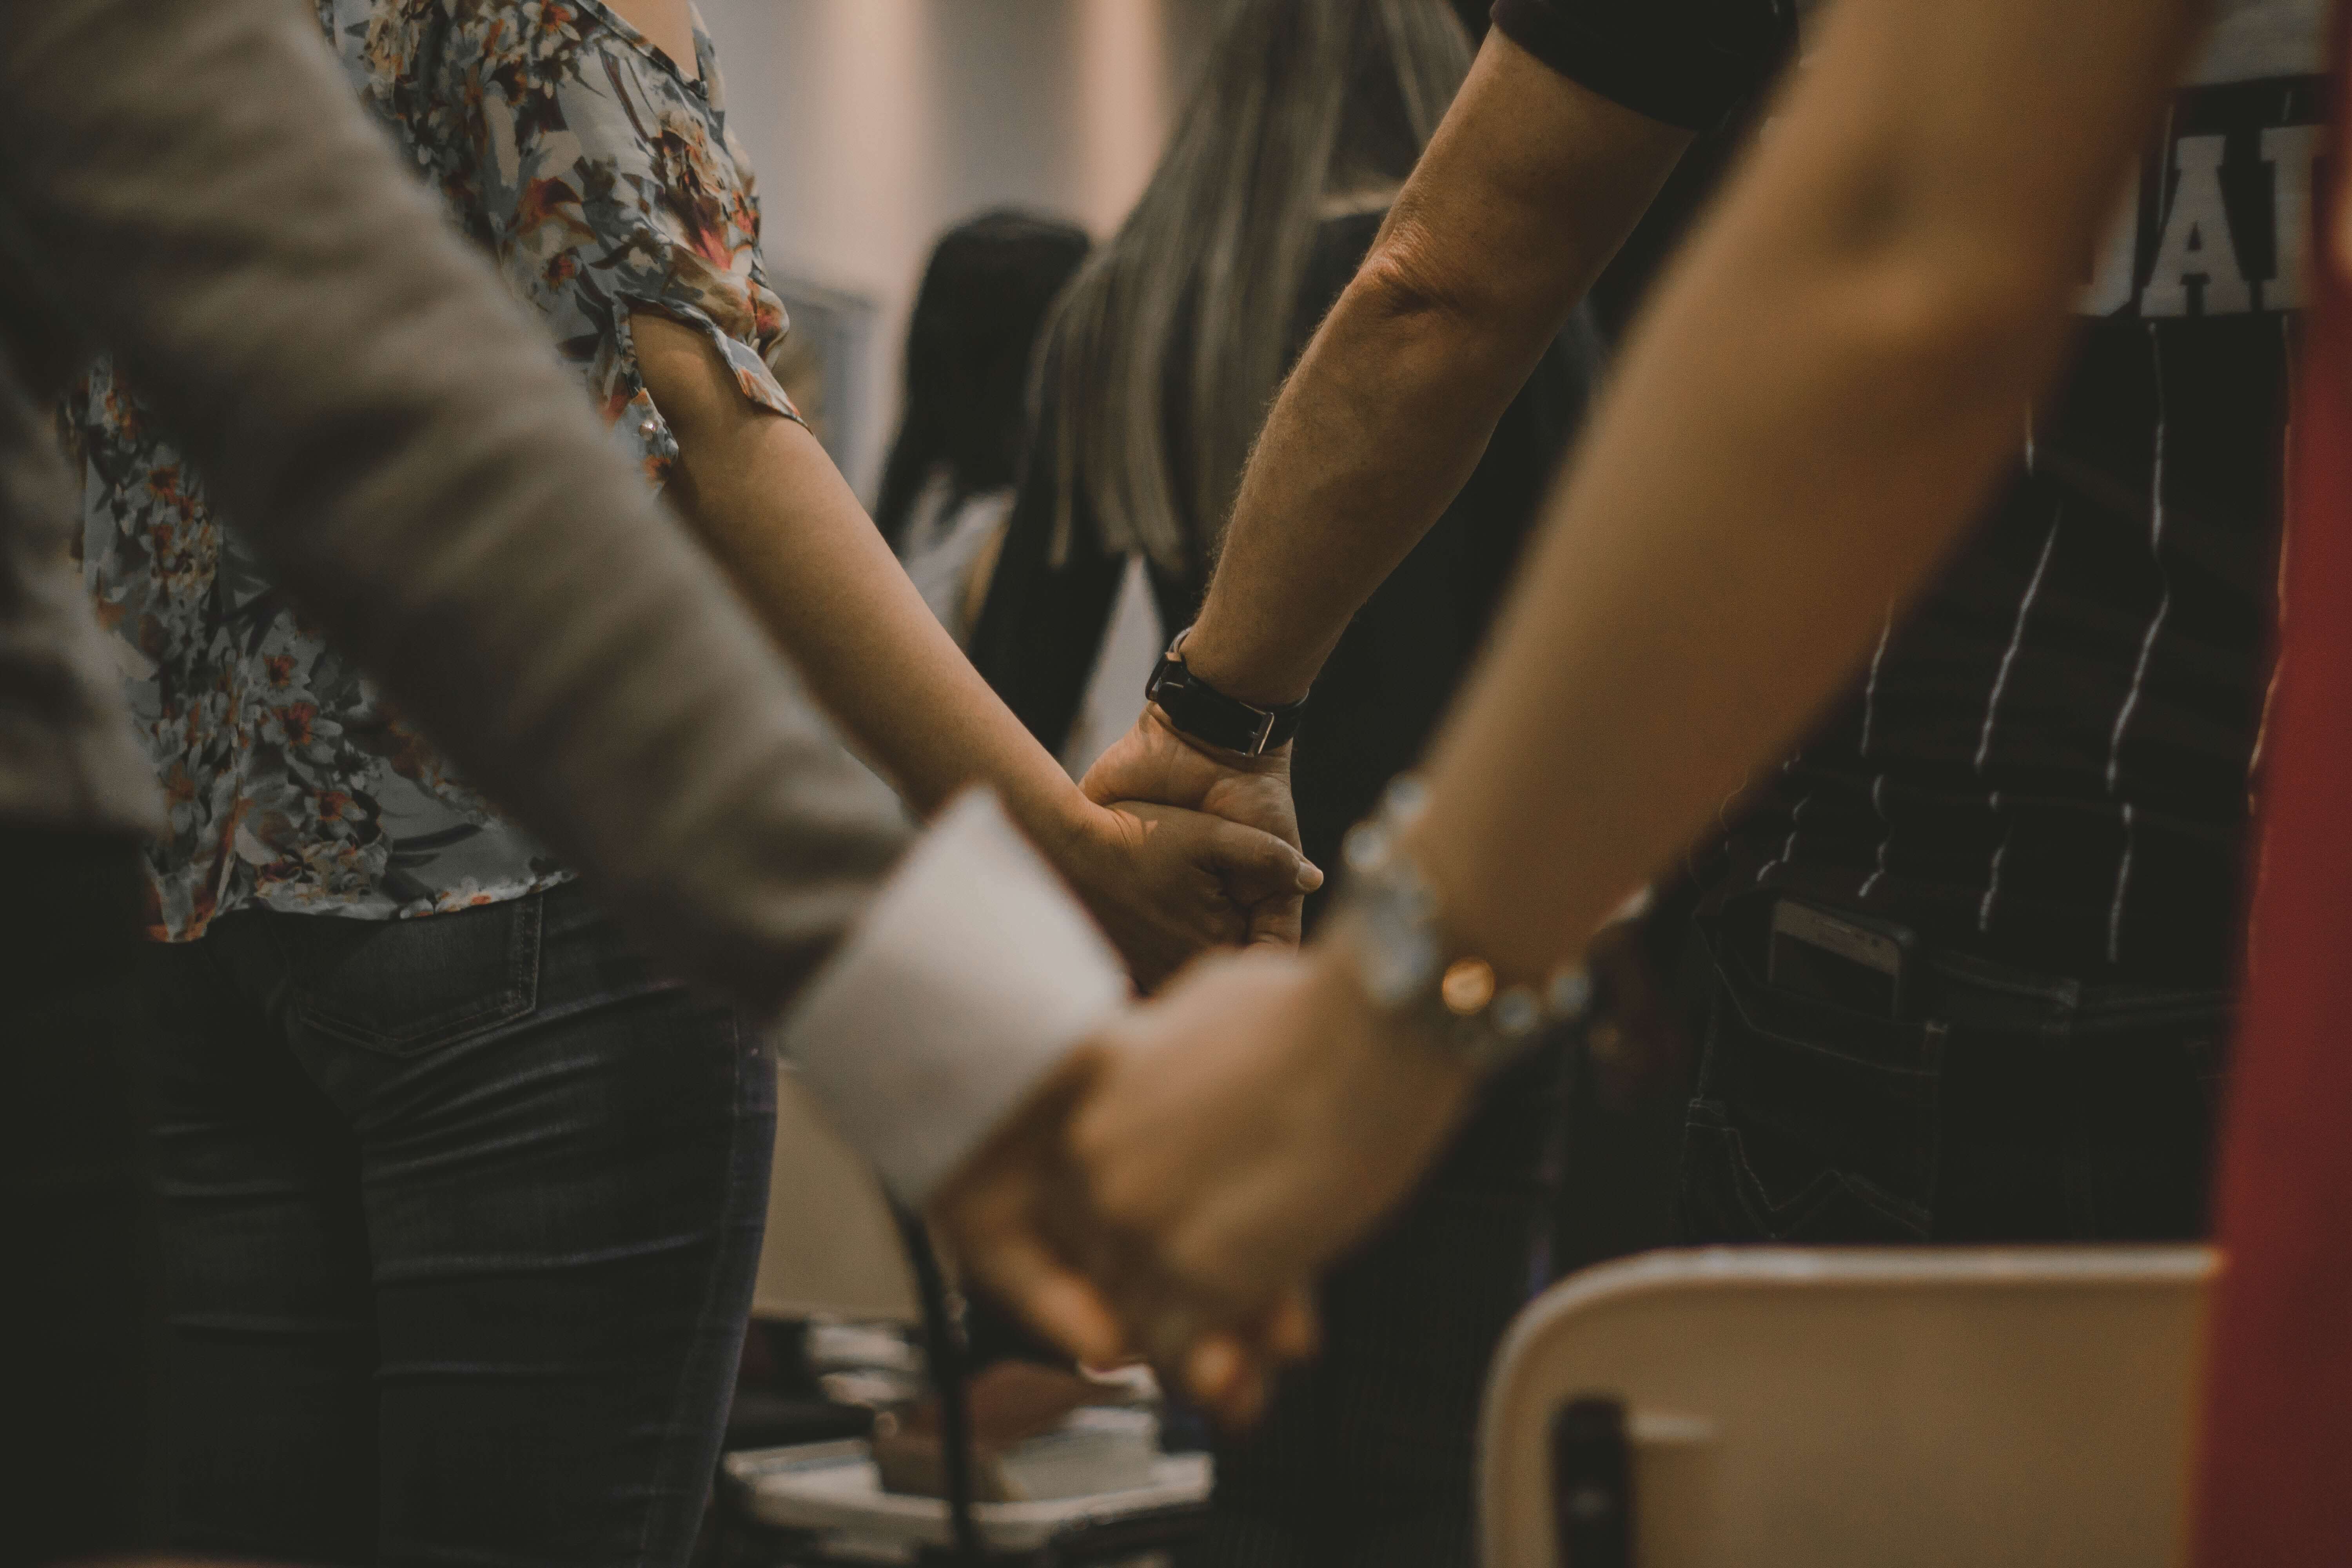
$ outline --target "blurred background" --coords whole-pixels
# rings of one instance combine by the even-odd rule
[[[951,224],[987,207],[1013,205],[1070,218],[1101,237],[1116,227],[1149,177],[1173,113],[1220,11],[1210,0],[699,0],[726,68],[730,126],[761,180],[765,254],[809,357],[794,393],[814,405],[828,447],[870,507],[901,397],[899,354],[914,292],[931,243]]]

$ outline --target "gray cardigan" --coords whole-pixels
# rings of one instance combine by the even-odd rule
[[[367,119],[306,17],[284,0],[0,0],[0,233],[27,284],[0,299],[0,338],[21,344],[68,327],[131,363],[238,526],[250,531],[311,615],[391,689],[476,781],[585,875],[652,950],[753,1006],[773,1007],[832,942],[907,841],[898,806],[845,756],[712,566],[614,449],[547,344]],[[32,399],[44,392],[22,351],[0,391],[0,814],[20,821],[100,828],[149,822],[154,789],[121,724],[115,678],[60,549],[71,500]]]
[[[611,443],[551,348],[371,123],[304,13],[288,0],[0,0],[0,820],[86,830],[136,830],[153,820],[155,787],[124,723],[119,685],[63,549],[71,496],[33,398],[46,392],[33,343],[104,344],[131,367],[235,525],[249,532],[311,616],[393,693],[468,775],[580,872],[649,952],[763,1015],[806,991],[786,1040],[809,1084],[903,1198],[919,1203],[1126,994],[1123,971],[1074,900],[990,800],[968,799],[947,817],[840,943],[909,840],[898,804],[845,754],[715,568]]]

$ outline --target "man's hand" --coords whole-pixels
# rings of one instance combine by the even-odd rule
[[[1105,1228],[1069,1152],[1069,1126],[1074,1111],[1101,1083],[1112,1057],[1096,1043],[1078,1049],[942,1188],[929,1215],[971,1279],[1085,1364],[1108,1367],[1146,1353],[1206,1395],[1203,1402],[1230,1426],[1246,1425],[1261,1408],[1273,1369],[1312,1351],[1315,1336],[1312,1310],[1303,1289],[1289,1290],[1255,1314],[1233,1314],[1215,1303],[1186,1300],[1175,1281],[1151,1273],[1146,1254]],[[1117,1258],[1117,1311],[1110,1290],[1078,1269],[1077,1258],[1105,1266]]]
[[[1134,728],[1112,745],[1090,768],[1080,786],[1089,799],[1105,806],[1116,802],[1150,802],[1206,813],[1273,836],[1297,850],[1300,842],[1290,784],[1289,749],[1254,759],[1205,748],[1178,733],[1155,704],[1147,706]],[[1301,859],[1302,873],[1294,890],[1251,904],[1244,938],[1251,942],[1294,947],[1300,938],[1304,895],[1321,885],[1322,872]]]
[[[1474,1086],[1468,1072],[1423,1040],[1402,1037],[1365,1001],[1353,976],[1333,958],[1256,952],[1204,958],[1160,1001],[1129,1015],[1106,1033],[1107,1058],[1072,1113],[1070,1144],[1085,1209],[1060,1208],[1049,1223],[1063,1226],[1065,1254],[1078,1260],[1131,1326],[1137,1342],[1203,1403],[1234,1422],[1254,1415],[1275,1363],[1311,1347],[1314,1324],[1306,1296],[1318,1272],[1404,1194],[1457,1123]]]

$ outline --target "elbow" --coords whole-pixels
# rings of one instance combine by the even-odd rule
[[[1477,281],[1475,269],[1453,254],[1429,229],[1400,214],[1383,231],[1343,296],[1342,307],[1361,324],[1384,337],[1430,340],[1461,347],[1509,334],[1513,324],[1507,304]]]
[[[2027,214],[1989,214],[1979,205],[1942,200],[1932,191],[1888,198],[1885,184],[1877,184],[1877,201],[1856,199],[1826,229],[1825,243],[1811,258],[1819,329],[1895,384],[1949,398],[2029,395],[2059,350],[2063,322],[2076,287],[2071,224],[2030,224]]]
[[[1936,374],[1957,386],[2034,380],[2063,313],[2064,292],[2028,268],[2001,258],[1971,258],[1947,255],[1893,258],[1873,265],[1843,296],[1839,310],[1848,334],[1863,337],[1871,353],[1895,374]]]
[[[1821,268],[1814,275],[1790,340],[1811,343],[1809,356],[1821,370],[1844,384],[1870,387],[1871,417],[1893,430],[1940,429],[1986,417],[2034,398],[2061,354],[2069,291],[2006,258],[1972,255],[1958,247],[1906,245]]]

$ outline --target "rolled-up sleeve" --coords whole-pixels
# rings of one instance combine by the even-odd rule
[[[919,1207],[1072,1048],[1106,1023],[1129,995],[1124,967],[1090,920],[988,794],[973,791],[950,807],[903,863],[847,941],[821,971],[780,1034],[783,1053],[840,1121],[845,1136],[870,1157],[896,1196]]]
[[[1710,130],[1767,83],[1789,56],[1796,40],[1795,0],[1497,0],[1493,12],[1494,25],[1517,45],[1556,70],[1601,96],[1661,122],[1696,131]]]
[[[661,481],[677,454],[642,378],[634,337],[635,316],[650,310],[696,330],[718,353],[747,402],[782,417],[805,423],[770,365],[790,326],[782,302],[768,284],[760,254],[760,217],[751,177],[704,95],[719,90],[711,79],[691,86],[632,37],[606,25],[588,26],[579,40],[547,51],[520,46],[506,30],[457,26],[436,54],[412,61],[406,68],[445,76],[438,100],[479,105],[465,136],[423,151],[452,174],[513,291],[542,317],[566,356],[581,367],[594,399]],[[416,116],[404,122],[411,137],[429,135],[431,121]]]

